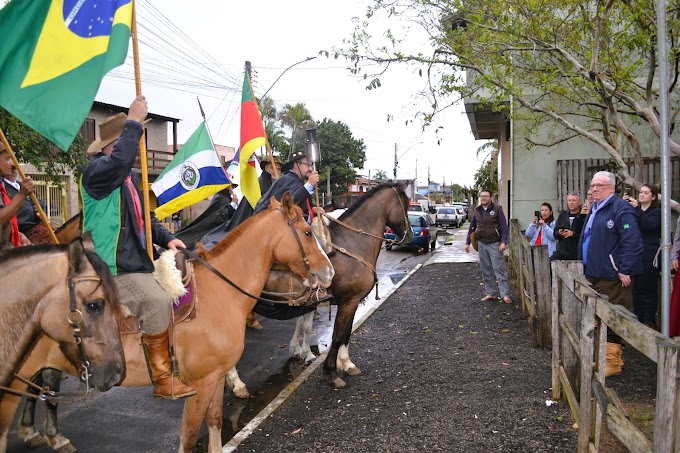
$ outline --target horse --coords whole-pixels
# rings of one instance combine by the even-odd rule
[[[18,399],[7,386],[14,385],[13,373],[18,370],[41,335],[49,338],[63,354],[64,358],[83,380],[100,390],[106,390],[120,382],[126,372],[120,334],[120,310],[117,293],[108,267],[90,248],[91,242],[79,238],[68,244],[21,247],[0,253],[0,293],[2,297],[0,305],[0,360],[0,403],[11,398]],[[0,420],[0,433],[8,431],[10,420]],[[7,441],[6,436],[0,436],[0,450],[4,450]]]
[[[333,267],[306,223],[299,207],[295,206],[290,195],[285,194],[280,204],[273,198],[268,209],[246,220],[226,238],[209,251],[200,250],[199,254],[203,260],[194,264],[195,290],[200,301],[200,311],[190,322],[183,322],[175,325],[175,347],[181,374],[189,385],[196,389],[197,395],[185,399],[181,427],[179,452],[191,451],[197,441],[203,419],[207,421],[209,437],[209,453],[222,452],[221,433],[225,375],[239,360],[244,348],[246,314],[252,310],[266,282],[268,273],[274,263],[285,268],[312,287],[329,287],[334,275]],[[31,378],[43,368],[52,368],[74,374],[74,370],[49,338],[42,337],[30,357],[18,371],[22,377]],[[124,335],[123,344],[127,370],[122,386],[145,386],[151,384],[140,342],[141,334]],[[11,421],[19,399],[0,406],[0,420]],[[197,338],[201,338],[201,348],[193,347]],[[225,279],[232,282],[233,286],[225,284]]]
[[[345,387],[346,383],[337,373],[338,368],[348,375],[358,375],[362,371],[350,360],[348,346],[356,311],[361,300],[366,297],[377,282],[375,265],[384,239],[384,226],[389,226],[401,240],[397,243],[408,243],[412,238],[413,233],[408,220],[407,211],[409,200],[402,184],[386,183],[375,187],[349,208],[338,218],[328,215],[331,247],[337,252],[329,256],[336,273],[328,292],[333,296],[331,304],[338,306],[331,343],[324,364],[324,371],[328,384],[337,389]],[[298,318],[295,334],[289,345],[292,353],[309,361],[311,352],[309,341],[314,313],[313,311]],[[289,278],[289,274],[278,271],[271,271],[265,290],[269,292],[300,292],[303,286],[301,281]],[[228,374],[227,383],[237,397],[247,397],[249,392],[234,368]],[[304,333],[302,348],[296,340],[300,332]]]

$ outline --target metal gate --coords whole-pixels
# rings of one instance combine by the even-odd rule
[[[35,185],[35,194],[43,206],[44,211],[53,227],[57,228],[63,224],[68,218],[67,207],[67,196],[65,186],[67,181],[65,177],[61,177],[62,181],[61,187],[50,180],[50,178],[44,175],[31,175]]]

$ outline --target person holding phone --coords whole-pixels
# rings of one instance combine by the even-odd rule
[[[578,251],[578,243],[588,210],[587,207],[584,214],[580,195],[574,192],[570,192],[567,197],[567,210],[561,212],[556,221],[556,226],[554,230],[554,237],[557,241],[556,251],[550,257],[550,261],[559,260],[576,260]]]
[[[630,188],[625,189],[623,199],[629,202],[634,207],[638,217],[638,225],[642,238],[643,249],[642,256],[643,272],[636,277],[633,282],[633,304],[634,312],[640,322],[653,329],[655,323],[658,299],[658,287],[660,268],[654,263],[660,246],[661,226],[661,209],[658,197],[659,191],[656,185],[647,183],[641,187],[637,200],[630,196]]]
[[[540,211],[535,211],[533,220],[529,227],[526,230],[525,235],[531,239],[530,245],[548,245],[549,256],[552,256],[556,249],[556,243],[554,235],[555,221],[553,215],[552,207],[549,202],[544,202],[541,206]]]

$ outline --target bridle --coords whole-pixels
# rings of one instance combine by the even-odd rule
[[[69,294],[69,313],[67,316],[67,320],[73,329],[73,336],[79,352],[81,365],[80,379],[85,383],[85,392],[76,395],[86,397],[90,390],[89,379],[92,375],[90,368],[91,364],[85,350],[80,326],[84,319],[82,312],[78,309],[75,288],[77,283],[88,281],[101,283],[101,279],[98,275],[82,276],[75,276],[73,267],[69,266],[67,281],[67,286]],[[15,373],[12,376],[17,379],[38,391],[38,395],[26,392],[18,391],[8,387],[0,386],[0,390],[9,393],[21,396],[24,396],[45,401],[57,401],[61,398],[58,393],[41,387],[22,377]]]
[[[206,260],[194,252],[181,247],[180,249],[186,256],[199,262],[221,279],[230,285],[242,294],[258,301],[277,303],[282,303],[282,300],[276,300],[254,295],[244,290],[222,273]],[[280,207],[276,209],[283,215],[295,238],[304,263],[307,278],[311,284],[313,277],[310,272],[310,263],[294,224],[301,217],[296,217],[292,219],[288,217],[283,209]],[[304,292],[306,298],[312,292],[311,288],[306,288]],[[288,293],[267,293],[263,291],[262,294],[273,294],[285,296]],[[300,296],[297,292],[293,296]]]

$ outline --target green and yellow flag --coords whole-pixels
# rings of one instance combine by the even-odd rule
[[[132,12],[132,0],[13,0],[0,11],[0,27],[3,37],[0,49],[0,105],[22,121],[64,150],[69,147],[87,115],[105,74],[125,61],[130,35]]]

